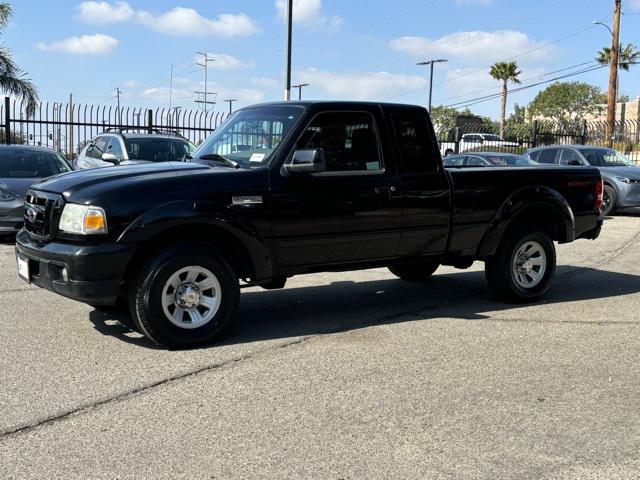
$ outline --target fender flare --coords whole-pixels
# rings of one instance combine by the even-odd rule
[[[168,230],[183,226],[203,225],[217,228],[236,239],[245,251],[254,273],[255,279],[259,280],[272,277],[275,271],[270,250],[267,244],[260,236],[254,227],[244,219],[241,215],[230,208],[213,202],[205,201],[182,200],[171,202],[157,206],[141,215],[128,225],[117,241],[124,243],[140,243],[145,242]]]
[[[547,208],[552,210],[560,220],[559,243],[566,243],[575,240],[575,219],[572,209],[564,197],[554,189],[544,186],[529,186],[516,191],[506,199],[494,215],[477,251],[477,257],[485,257],[495,254],[504,234],[514,220],[524,211],[531,208]]]

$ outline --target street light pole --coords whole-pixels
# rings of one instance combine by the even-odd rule
[[[443,63],[448,61],[445,59],[433,59],[431,60],[417,63],[418,66],[423,66],[430,65],[430,74],[429,93],[428,110],[431,114],[432,106],[433,81],[434,67],[434,63]]]
[[[287,19],[287,45],[286,62],[285,85],[285,90],[284,97],[285,101],[290,101],[291,97],[291,75],[292,53],[292,40],[293,18],[293,0],[288,0]]]
[[[307,83],[301,83],[303,84],[292,85],[291,88],[297,88],[298,90],[298,100],[301,101],[302,99],[302,88],[311,85]]]

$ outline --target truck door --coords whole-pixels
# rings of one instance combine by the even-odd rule
[[[401,234],[402,196],[399,177],[393,165],[388,139],[381,138],[379,126],[383,123],[380,107],[373,106],[359,106],[358,111],[330,111],[316,114],[303,130],[293,149],[323,149],[328,169],[321,173],[287,176],[278,171],[271,179],[272,224],[274,244],[280,266],[289,267],[337,263],[393,257],[397,254]]]
[[[399,255],[426,254],[439,254],[445,252],[448,239],[451,189],[448,176],[442,166],[436,141],[423,112],[389,111],[389,119],[395,138],[395,150],[404,195],[403,220],[403,232],[399,250]]]

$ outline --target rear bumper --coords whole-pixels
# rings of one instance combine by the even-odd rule
[[[602,227],[604,219],[600,216],[599,216],[596,222],[596,226],[592,228],[593,222],[590,216],[588,217],[576,217],[576,239],[587,239],[594,240],[598,238],[601,232]],[[592,221],[587,222],[586,219],[587,218]]]
[[[111,305],[116,303],[121,283],[128,264],[135,251],[135,246],[118,244],[84,245],[50,242],[52,243],[41,243],[33,241],[26,231],[21,230],[16,237],[16,254],[29,260],[30,281],[37,286],[61,295],[86,303],[97,305]]]

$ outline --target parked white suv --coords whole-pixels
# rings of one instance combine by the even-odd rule
[[[109,131],[95,137],[81,152],[75,164],[76,169],[100,168],[109,166],[171,161],[181,161],[193,152],[195,146],[185,138],[176,134],[154,133],[127,133],[123,131]]]
[[[459,145],[458,153],[460,153],[481,147],[486,151],[490,151],[490,149],[499,147],[504,148],[514,148],[519,147],[519,143],[506,141],[498,135],[486,133],[468,133],[462,135]],[[442,142],[440,145],[441,152],[444,157],[455,153],[455,142]]]

